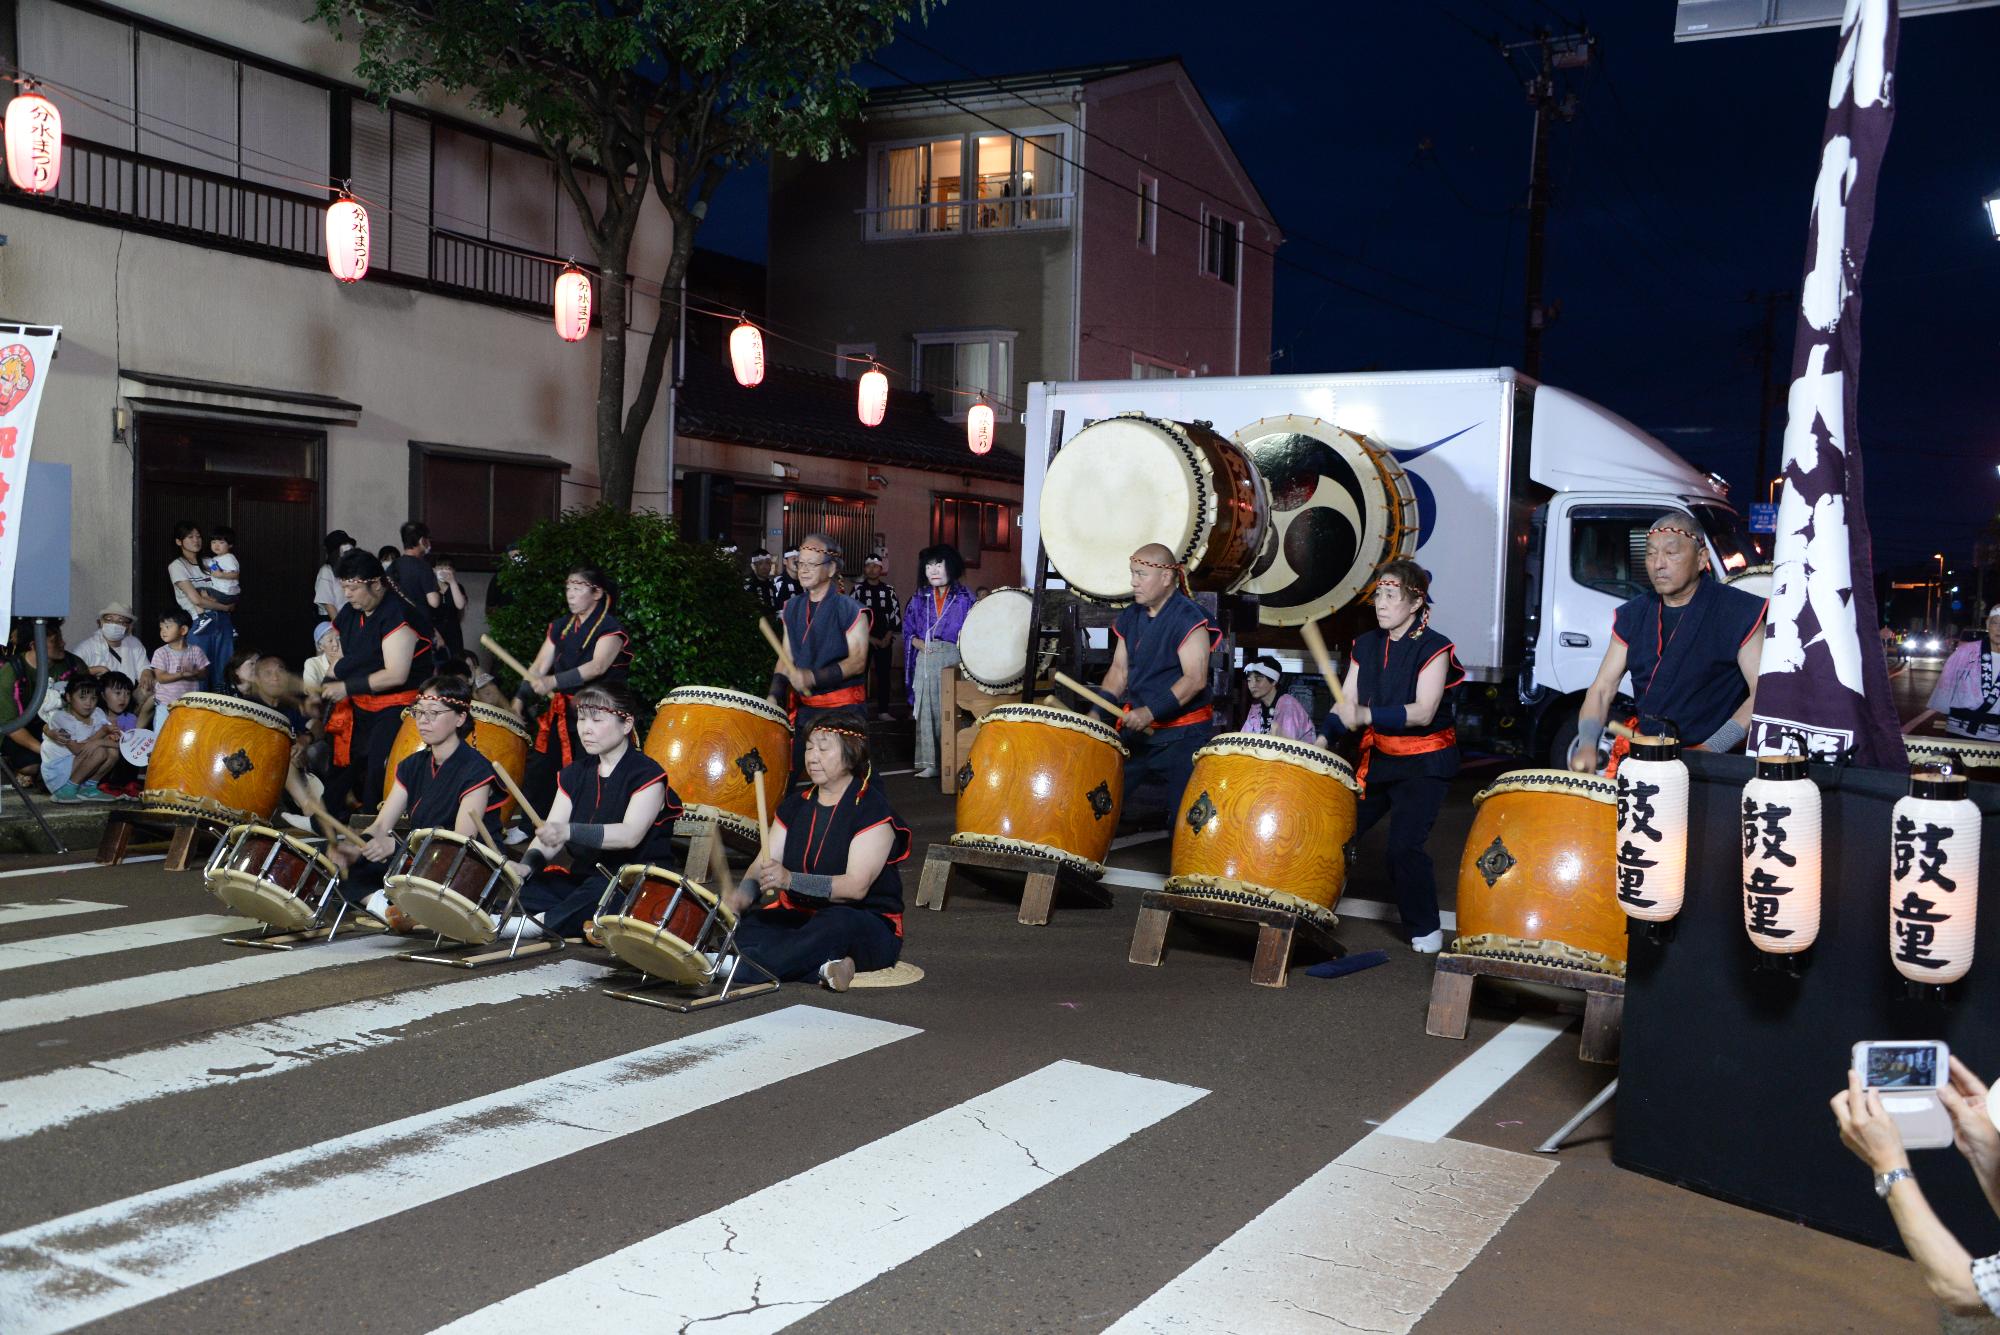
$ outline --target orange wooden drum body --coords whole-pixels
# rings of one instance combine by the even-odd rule
[[[1122,768],[1126,750],[1110,727],[1069,711],[1033,705],[1008,705],[991,710],[982,721],[968,760],[960,772],[953,844],[1007,850],[1057,858],[1095,875],[1101,874],[1122,809]]]
[[[1626,920],[1616,898],[1616,787],[1612,781],[1562,770],[1530,769],[1508,774],[1475,797],[1477,811],[1461,862],[1457,895],[1457,952],[1525,960],[1623,975],[1627,954]]]
[[[1332,911],[1343,891],[1346,872],[1345,848],[1356,830],[1357,796],[1352,770],[1341,757],[1306,743],[1258,734],[1222,734],[1197,751],[1192,777],[1183,795],[1173,829],[1171,872],[1165,888],[1183,893],[1265,898],[1302,911]]]
[[[472,732],[466,740],[498,769],[502,770],[519,785],[524,781],[530,738],[526,727],[512,712],[473,700],[469,709],[474,721]],[[386,764],[383,787],[386,793],[401,762],[424,746],[415,723],[405,709]],[[518,807],[509,796],[499,813],[502,824],[511,821]]]
[[[758,834],[758,814],[753,775],[763,770],[767,816],[773,814],[791,779],[792,730],[784,712],[760,698],[723,688],[688,686],[671,691],[658,705],[656,716],[644,742],[644,753],[665,768],[669,782],[684,804],[752,838]]]
[[[279,803],[289,764],[292,736],[285,716],[253,702],[218,694],[191,692],[176,701],[158,730],[158,739],[149,762],[142,801],[146,808],[224,820],[231,824],[268,822]]]

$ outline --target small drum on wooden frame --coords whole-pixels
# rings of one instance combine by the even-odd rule
[[[958,642],[962,675],[982,691],[993,695],[1020,691],[1028,647],[1032,594],[1024,588],[1005,587],[994,590],[966,613]],[[1054,648],[1042,649],[1037,675],[1046,674],[1054,664]]]
[[[1139,547],[1163,543],[1184,567],[1193,589],[1223,593],[1240,587],[1266,552],[1270,537],[1268,490],[1242,447],[1200,422],[1173,422],[1133,412],[1090,423],[1065,444],[1050,463],[1039,501],[1039,531],[1052,565],[1072,590],[1097,601],[1123,603],[1132,600],[1129,559]]]
[[[635,864],[621,868],[614,886],[622,895],[619,912],[597,916],[596,929],[606,948],[620,960],[650,976],[683,985],[701,986],[716,978],[716,957],[721,953],[737,926],[737,915],[706,887],[661,867]]]
[[[659,702],[655,718],[645,738],[644,753],[666,769],[669,782],[690,813],[708,816],[746,838],[758,838],[758,814],[753,775],[766,773],[764,788],[772,808],[788,789],[792,751],[792,729],[785,713],[762,698],[719,687],[689,686],[676,689]]]
[[[1626,918],[1616,897],[1616,782],[1563,770],[1529,769],[1508,774],[1475,796],[1476,814],[1462,858],[1458,883],[1456,952],[1624,975],[1627,955]]]
[[[1769,563],[1749,565],[1725,577],[1724,582],[1727,586],[1740,589],[1760,598],[1768,599],[1772,594],[1775,566]]]
[[[498,933],[494,918],[509,911],[521,883],[503,855],[449,829],[431,828],[413,831],[383,884],[390,902],[426,930],[465,944],[482,945],[492,942]]]
[[[1346,880],[1345,850],[1357,827],[1357,786],[1348,762],[1328,751],[1291,739],[1239,733],[1218,735],[1196,752],[1194,772],[1183,796],[1173,830],[1171,869],[1165,888],[1180,893],[1254,903],[1266,900],[1325,922],[1331,920]]]
[[[1061,709],[1034,705],[1002,705],[986,714],[960,773],[953,844],[998,849],[1054,858],[1095,876],[1102,874],[1122,807],[1124,746],[1113,729],[1090,718]]]
[[[176,700],[160,727],[149,759],[142,803],[150,810],[203,817],[233,825],[270,819],[278,806],[289,766],[292,734],[284,715],[255,702],[218,694],[195,691]]]
[[[1948,764],[1953,772],[1975,781],[2000,781],[2000,743],[1989,741],[1938,734],[1917,734],[1904,737],[1909,765],[1922,768],[1939,768]]]
[[[519,785],[525,781],[530,735],[527,728],[512,712],[473,700],[468,708],[474,725],[465,740],[498,769],[503,771]],[[414,721],[405,708],[387,762],[383,781],[385,793],[393,780],[397,766],[424,745]],[[503,787],[492,796],[505,799],[499,815],[503,825],[512,819],[517,807]]]
[[[230,909],[285,931],[303,930],[316,922],[329,891],[340,876],[337,865],[302,840],[289,833],[256,824],[240,824],[229,829],[217,845],[204,869],[204,886]]]

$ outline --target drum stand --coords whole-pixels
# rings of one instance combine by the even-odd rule
[[[1475,978],[1485,977],[1575,991],[1584,994],[1584,1021],[1579,1053],[1581,1061],[1611,1065],[1618,1061],[1625,987],[1624,978],[1600,972],[1542,963],[1448,952],[1438,955],[1425,1029],[1428,1035],[1464,1040],[1469,1022],[1469,1009]]]
[[[95,860],[100,866],[121,864],[129,850],[134,831],[141,831],[150,836],[166,835],[171,838],[162,870],[184,871],[195,861],[198,843],[204,838],[217,842],[226,831],[229,823],[203,816],[120,806],[110,808]]]
[[[254,936],[221,938],[222,944],[246,948],[285,951],[311,944],[331,944],[351,908],[359,918],[360,910],[349,903],[339,891],[339,880],[335,879],[327,884],[314,908],[314,924],[302,929],[278,932],[268,923]],[[349,924],[351,932],[378,933],[387,930],[384,924],[369,928],[356,922]],[[334,905],[331,922],[325,922],[329,904]],[[326,841],[306,839],[301,841],[309,845]],[[223,845],[219,843],[211,861],[221,852]]]
[[[630,988],[605,991],[607,996],[686,1014],[779,990],[781,983],[777,977],[737,948],[733,928],[716,953],[716,974],[710,982],[692,987],[639,973],[643,981]],[[763,980],[737,984],[738,972],[747,968]]]
[[[1196,896],[1162,889],[1144,892],[1127,959],[1130,963],[1158,967],[1164,954],[1166,934],[1174,914],[1253,924],[1259,929],[1250,979],[1254,985],[1276,988],[1285,987],[1294,939],[1300,936],[1335,959],[1347,953],[1326,924],[1276,904],[1266,905]]]
[[[945,908],[953,873],[962,869],[976,876],[981,869],[1018,874],[1024,878],[1021,906],[1016,920],[1022,925],[1047,925],[1057,888],[1074,892],[1098,907],[1109,908],[1115,903],[1111,891],[1079,868],[1057,859],[1017,851],[934,842],[927,852],[915,905],[941,911]]]

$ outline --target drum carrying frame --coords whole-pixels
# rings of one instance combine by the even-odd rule
[[[416,962],[429,963],[471,970],[561,950],[577,939],[549,935],[544,927],[542,936],[530,941],[522,941],[529,917],[520,903],[521,884],[509,884],[506,910],[500,913],[502,928],[511,919],[516,923],[512,941],[504,951],[495,943],[448,942],[443,934],[435,932],[433,946],[402,953],[399,958]],[[446,882],[454,877],[472,843],[468,841],[460,850],[447,873]],[[397,842],[407,852],[407,844],[398,836]]]
[[[765,967],[740,951],[735,944],[736,926],[731,926],[716,952],[716,976],[708,982],[691,986],[652,976],[627,966],[629,971],[638,974],[642,981],[630,987],[607,989],[604,995],[685,1014],[780,990],[781,981]],[[736,986],[737,973],[745,966],[762,977],[762,981]],[[617,884],[613,877],[599,911]],[[669,915],[664,913],[658,930],[664,932]],[[711,917],[719,912],[719,906],[710,909]]]
[[[222,937],[221,944],[246,948],[281,951],[288,951],[307,945],[332,943],[352,906],[339,891],[340,877],[329,881],[314,909],[313,924],[301,929],[278,931],[267,922],[256,935]],[[215,868],[228,846],[226,837],[218,840],[203,870],[204,881]],[[267,854],[259,874],[268,873],[282,845],[274,844]],[[299,842],[314,847],[330,843],[325,837],[300,837]],[[367,928],[355,923],[350,925],[351,931],[373,933],[385,928]],[[331,922],[325,921],[329,903],[335,904]]]

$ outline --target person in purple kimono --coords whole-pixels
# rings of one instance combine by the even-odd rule
[[[965,617],[975,600],[961,582],[965,564],[954,546],[940,543],[919,553],[917,590],[906,605],[902,622],[906,684],[915,715],[916,778],[936,778],[940,728],[949,715],[941,696],[941,678],[944,668],[961,661],[957,643]]]

